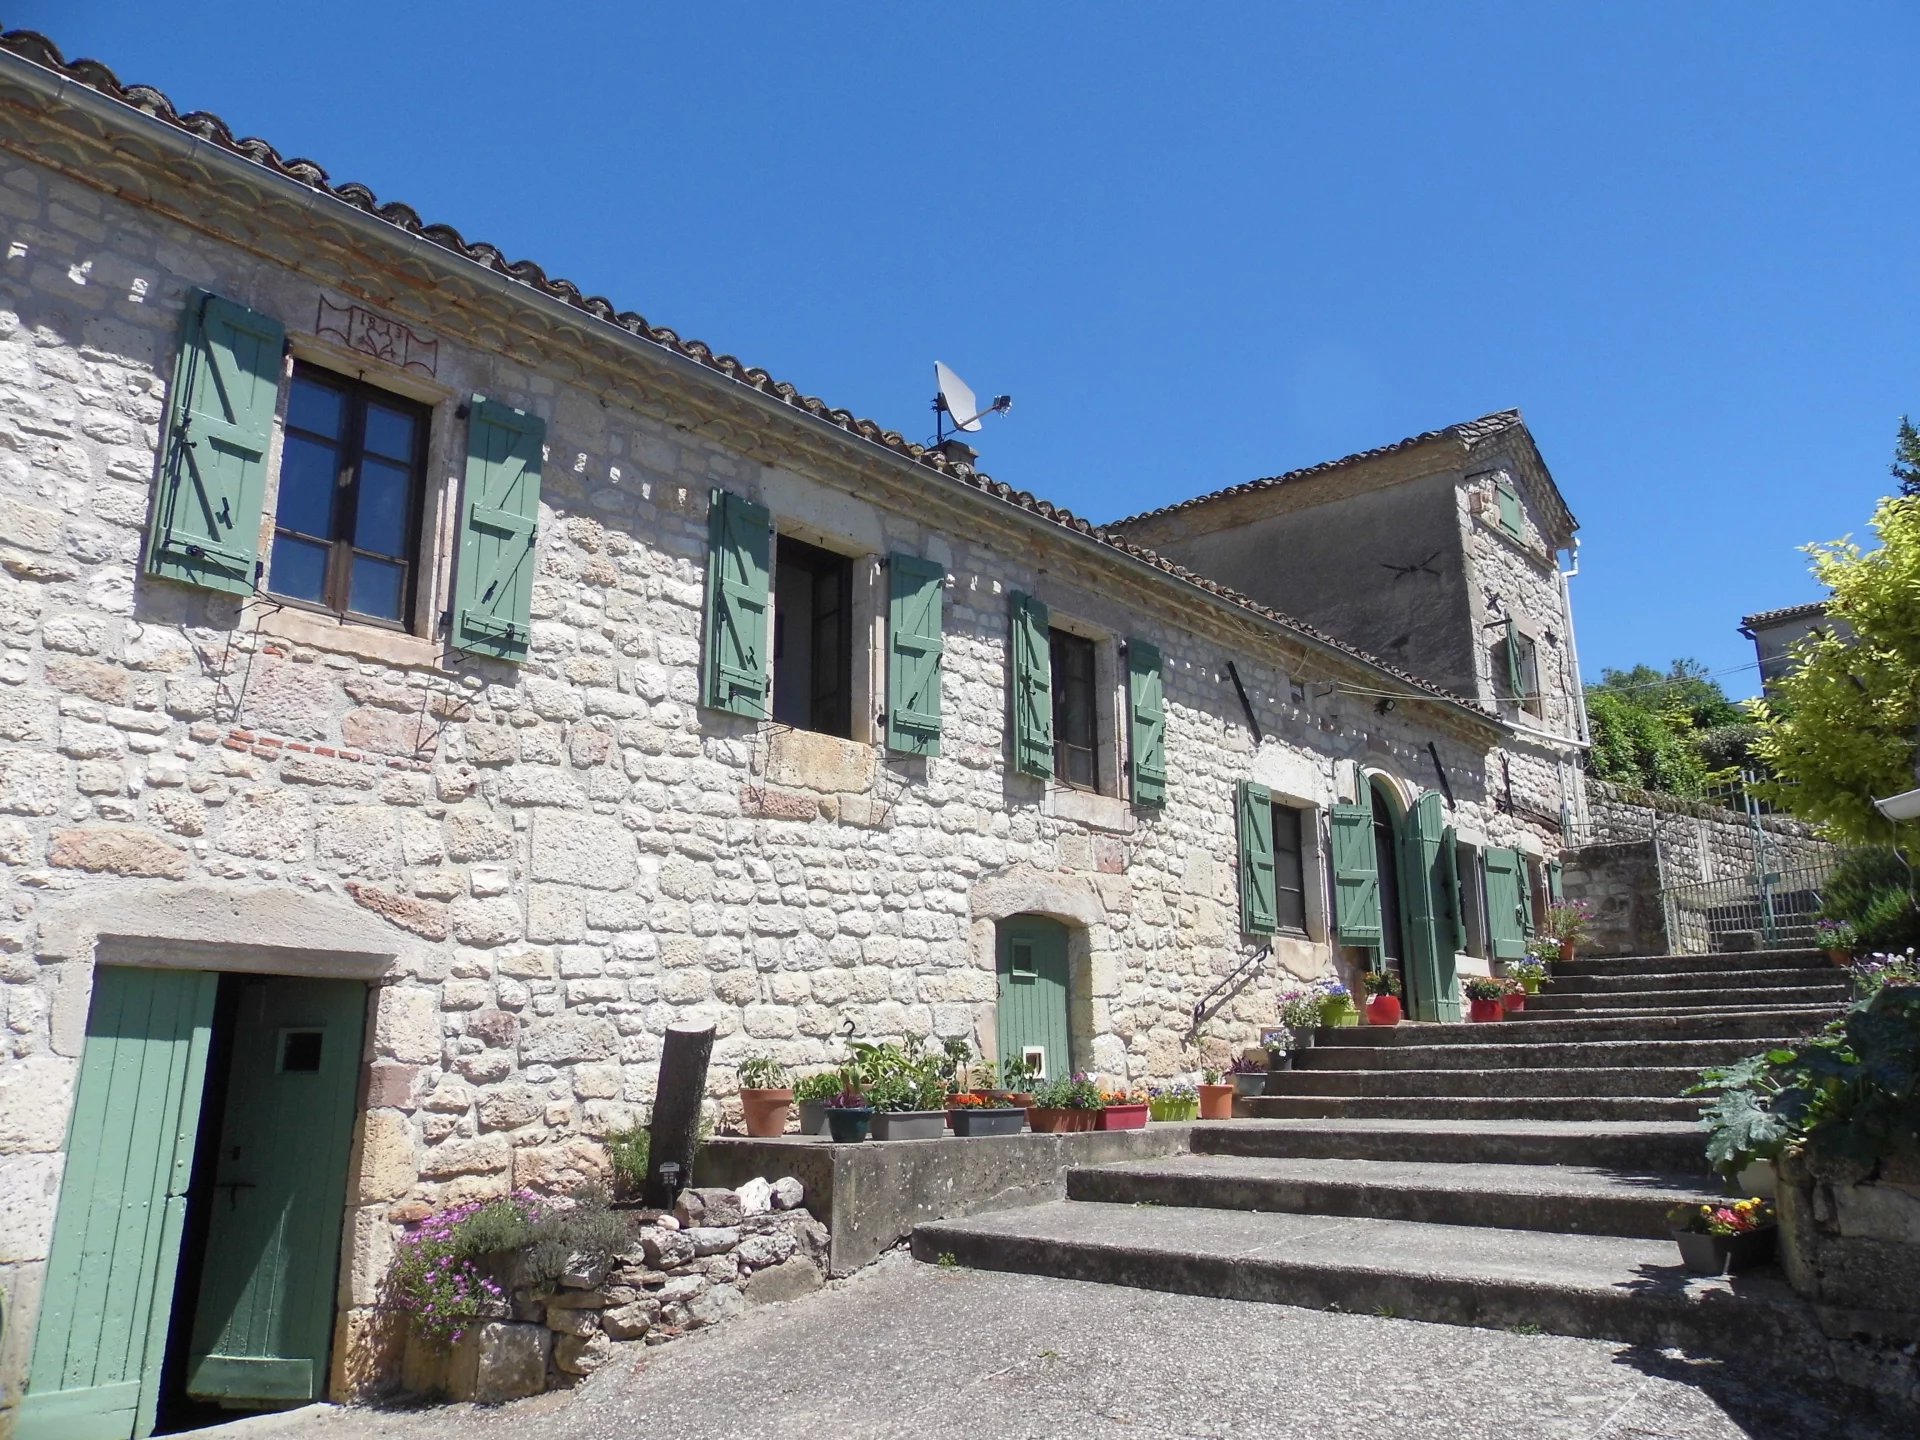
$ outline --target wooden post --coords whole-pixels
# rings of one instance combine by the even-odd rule
[[[714,1039],[714,1027],[673,1025],[665,1033],[650,1127],[649,1167],[643,1198],[645,1207],[670,1210],[679,1190],[691,1183],[707,1072]],[[664,1168],[676,1167],[663,1176]]]

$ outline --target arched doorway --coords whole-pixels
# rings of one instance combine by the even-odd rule
[[[996,923],[997,1024],[997,1060],[1004,1070],[1009,1061],[1038,1061],[1040,1077],[1050,1080],[1072,1073],[1069,1015],[1069,929],[1058,920],[1038,914],[1016,914]]]
[[[1401,804],[1392,787],[1377,775],[1369,783],[1374,853],[1379,889],[1381,942],[1380,955],[1383,966],[1401,976],[1404,1000],[1408,1014],[1414,1013],[1414,999],[1406,954],[1406,927],[1403,907],[1400,858],[1403,846]]]

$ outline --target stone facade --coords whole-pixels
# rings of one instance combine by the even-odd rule
[[[138,115],[50,94],[17,58],[0,55],[0,212],[8,244],[0,325],[0,1000],[7,1024],[0,1097],[0,1278],[11,1300],[0,1382],[15,1399],[29,1360],[95,966],[103,962],[362,979],[372,987],[363,1091],[350,1171],[333,1392],[365,1385],[392,1359],[375,1303],[398,1225],[433,1205],[605,1176],[602,1136],[644,1114],[668,1023],[713,1024],[715,1106],[729,1105],[736,1063],[758,1051],[802,1067],[840,1060],[842,1035],[965,1037],[991,1051],[996,1026],[995,921],[1038,912],[1071,928],[1074,1061],[1133,1084],[1171,1077],[1254,1037],[1283,982],[1334,967],[1319,824],[1310,824],[1308,933],[1278,940],[1198,1034],[1193,1008],[1255,956],[1238,926],[1234,786],[1249,778],[1320,811],[1379,774],[1411,798],[1443,766],[1462,838],[1542,852],[1551,834],[1505,798],[1515,737],[1488,714],[1113,546],[983,482],[911,461],[358,210]],[[142,566],[183,309],[197,286],[282,322],[295,360],[343,371],[430,407],[421,594],[408,632],[156,580]],[[784,730],[701,707],[700,668],[710,495],[721,489],[760,500],[782,530],[855,556],[856,609],[869,618],[856,738],[879,702],[878,556],[905,551],[945,567],[944,730],[938,757],[906,759],[869,742]],[[1008,604],[1026,590],[1106,647],[1144,636],[1164,653],[1169,787],[1163,809],[1120,798],[1119,691],[1108,683],[1107,794],[1084,794],[1014,773],[1007,748]],[[547,425],[529,656],[519,667],[454,652],[436,621],[451,602],[467,399],[477,393],[544,417]],[[329,318],[355,310],[412,338],[382,359]],[[270,528],[284,442],[284,389],[268,459],[263,531]],[[1256,745],[1228,661],[1265,737]]]

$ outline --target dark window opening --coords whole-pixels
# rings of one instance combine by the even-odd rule
[[[1275,919],[1278,930],[1303,934],[1307,932],[1304,853],[1305,843],[1304,821],[1306,812],[1290,806],[1275,803],[1272,807],[1276,897]]]
[[[774,720],[794,728],[852,738],[852,560],[788,536],[778,536],[774,588],[774,666],[772,706]]]
[[[1537,643],[1531,636],[1516,633],[1515,639],[1516,659],[1520,688],[1517,698],[1523,708],[1537,715],[1541,709],[1541,702],[1538,666]]]
[[[338,613],[404,627],[413,613],[428,429],[428,409],[361,383],[297,363],[288,407],[267,588],[274,594]]]
[[[1055,629],[1050,631],[1050,660],[1053,704],[1054,772],[1057,779],[1071,787],[1098,790],[1098,733],[1096,697],[1096,647],[1093,641]]]
[[[284,1031],[281,1037],[280,1070],[284,1072],[319,1072],[321,1060],[323,1033],[317,1030]]]

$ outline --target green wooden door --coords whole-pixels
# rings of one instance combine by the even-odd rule
[[[998,1047],[1000,1063],[1026,1058],[1037,1050],[1044,1059],[1044,1077],[1051,1080],[1071,1073],[1068,1015],[1068,932],[1062,923],[1042,916],[1016,916],[1000,922],[998,929]]]
[[[1489,924],[1490,949],[1494,960],[1514,960],[1525,956],[1527,936],[1531,926],[1530,908],[1526,903],[1523,859],[1516,850],[1490,847],[1484,854],[1485,887]]]
[[[1448,834],[1440,794],[1431,790],[1420,796],[1409,811],[1402,860],[1402,882],[1408,926],[1409,999],[1415,1020],[1447,1021],[1460,1019],[1455,984],[1455,947],[1447,869]]]
[[[247,977],[239,997],[225,1111],[222,1118],[200,1295],[193,1323],[187,1389],[192,1396],[239,1408],[257,1409],[306,1403],[322,1394],[326,1375],[366,997],[364,984],[346,981]]]
[[[23,1440],[126,1440],[151,1433],[184,1224],[217,978],[206,973],[101,966],[96,970],[43,1301],[17,1435]]]

